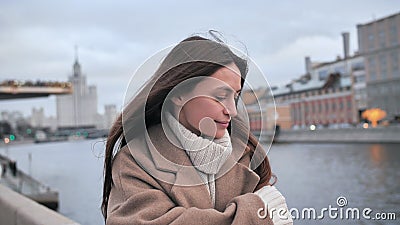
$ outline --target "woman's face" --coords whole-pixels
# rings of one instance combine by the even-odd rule
[[[197,84],[192,92],[183,96],[179,97],[177,101],[179,106],[178,109],[180,123],[197,135],[201,134],[211,137],[219,138],[223,137],[232,117],[237,115],[235,99],[237,98],[241,90],[241,76],[239,68],[233,63],[225,67],[222,67],[210,76],[205,78]]]

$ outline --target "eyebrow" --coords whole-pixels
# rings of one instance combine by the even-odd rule
[[[222,86],[215,88],[219,90],[224,90],[231,93],[234,92],[239,94],[241,91],[241,89],[240,89],[236,91],[233,89],[229,87],[225,86]]]

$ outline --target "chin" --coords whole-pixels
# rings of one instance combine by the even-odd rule
[[[217,131],[216,135],[215,136],[216,139],[222,138],[225,134],[225,130],[220,130],[222,131]]]

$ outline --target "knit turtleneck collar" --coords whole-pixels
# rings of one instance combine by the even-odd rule
[[[225,162],[232,152],[232,146],[230,137],[228,131],[226,130],[223,138],[211,140],[200,136],[198,136],[183,126],[170,112],[166,113],[166,117],[168,124],[183,147],[187,153],[191,161],[196,168],[200,171],[206,174],[216,174]]]

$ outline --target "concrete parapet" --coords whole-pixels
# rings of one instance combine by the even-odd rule
[[[357,128],[329,129],[303,130],[299,130],[281,131],[279,135],[275,139],[276,142],[286,143],[293,142],[311,142],[316,143],[320,142],[353,143],[400,143],[400,127],[382,127],[380,128],[371,128],[367,129]]]
[[[0,184],[0,224],[5,225],[44,225],[42,224],[51,225],[78,225],[79,223],[73,221],[58,213],[43,206],[4,186]]]

